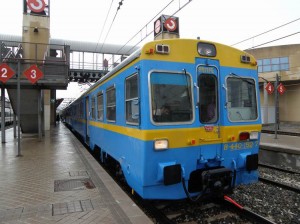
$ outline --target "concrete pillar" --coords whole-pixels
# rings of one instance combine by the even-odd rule
[[[50,122],[51,118],[50,120],[51,115],[50,104],[51,103],[50,90],[43,90],[44,94],[44,130],[46,131],[50,130]]]
[[[50,112],[50,123],[51,125],[55,125],[56,123],[56,90],[49,90],[51,91],[50,95],[51,94]]]

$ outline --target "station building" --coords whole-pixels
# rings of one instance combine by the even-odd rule
[[[276,86],[276,74],[279,78],[279,82],[284,86],[284,90],[283,94],[279,93],[278,96],[278,112],[280,122],[300,122],[300,44],[295,44],[291,45],[287,45],[267,47],[248,50],[245,50],[257,59],[260,85],[260,94],[262,110],[262,119],[264,124],[271,123],[275,123],[276,114],[275,113],[276,102],[275,97]],[[275,88],[272,94],[268,93],[265,87],[269,81]]]

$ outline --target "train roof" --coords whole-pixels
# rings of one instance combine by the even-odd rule
[[[198,55],[197,47],[194,47],[199,43],[209,43],[215,45],[218,52],[217,57],[206,57],[212,59],[217,58],[221,58],[221,66],[232,66],[244,68],[249,68],[249,64],[240,64],[241,56],[245,55],[249,56],[252,63],[252,69],[256,69],[256,61],[254,57],[250,54],[246,52],[230,46],[225,45],[220,43],[203,40],[193,39],[182,39],[176,38],[174,39],[167,39],[157,40],[151,41],[145,44],[139,49],[134,52],[128,57],[109,72],[98,80],[96,83],[87,90],[77,99],[72,103],[69,106],[76,102],[80,98],[88,94],[96,88],[97,88],[99,84],[104,82],[132,62],[137,59],[146,59],[153,60],[153,53],[152,55],[148,53],[150,49],[155,49],[155,46],[161,44],[170,46],[171,50],[176,48],[176,51],[180,53],[178,53],[166,58],[163,54],[156,54],[155,60],[167,61],[165,60],[182,62],[183,60],[188,63],[194,63],[195,55]],[[187,51],[190,54],[186,54]],[[184,58],[181,57],[184,55]]]

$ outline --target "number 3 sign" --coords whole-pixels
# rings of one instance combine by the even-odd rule
[[[33,65],[28,68],[28,69],[24,71],[24,74],[27,78],[32,84],[36,83],[39,79],[43,77],[43,72],[35,65]]]
[[[44,0],[28,0],[27,3],[27,5],[31,11],[38,13],[42,12],[43,11],[44,11],[46,5],[45,4]]]

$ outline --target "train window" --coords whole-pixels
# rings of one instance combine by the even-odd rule
[[[126,97],[125,101],[126,105],[126,122],[130,124],[139,124],[139,109],[138,90],[138,78],[137,74],[134,74],[126,79],[125,84],[126,85],[125,92]]]
[[[95,97],[92,97],[91,102],[91,119],[95,119],[95,101],[96,101]]]
[[[109,88],[108,88],[106,92],[106,119],[109,121],[115,122],[116,120],[116,91],[114,86],[113,86]]]
[[[152,118],[153,122],[158,123],[166,123],[191,122],[193,119],[192,95],[191,78],[189,74],[185,73],[171,73],[153,72],[150,77],[151,93],[152,114]]]
[[[81,118],[85,117],[84,116],[84,106],[82,101],[80,104],[80,107],[79,111],[80,109],[79,116]]]
[[[98,92],[97,99],[97,119],[101,121],[103,121],[104,112],[103,97],[103,92],[99,93]]]
[[[251,78],[233,77],[227,77],[227,103],[228,117],[230,121],[238,122],[243,121],[256,120],[258,117],[257,101],[256,92],[255,80]]]
[[[215,123],[218,119],[218,102],[217,95],[218,97],[217,86],[217,77],[211,74],[201,74],[199,77],[198,83],[200,94],[199,93],[200,101],[200,108],[199,106],[200,114],[200,119],[201,123]]]

